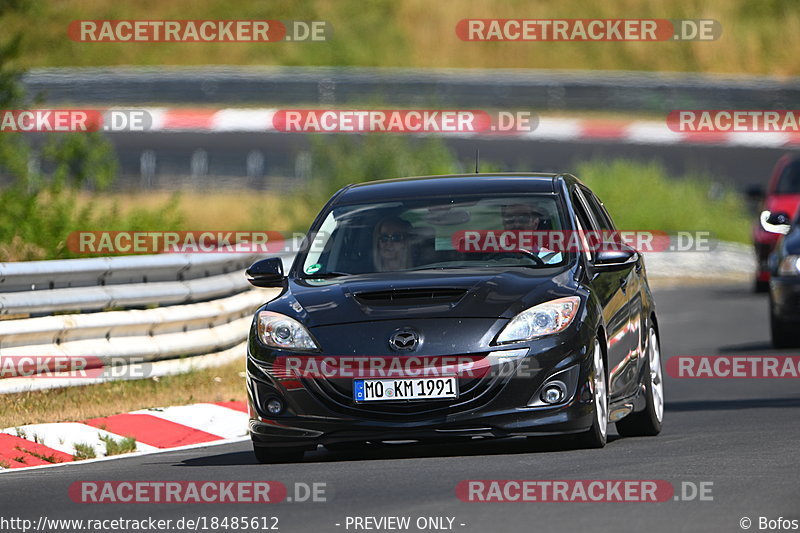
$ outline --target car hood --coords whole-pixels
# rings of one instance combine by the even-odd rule
[[[522,268],[506,269],[475,269],[380,273],[349,276],[325,280],[292,279],[286,292],[268,305],[269,309],[295,317],[310,327],[335,324],[404,318],[510,318],[528,307],[549,300],[574,294],[576,287],[571,268],[560,267],[541,269]]]

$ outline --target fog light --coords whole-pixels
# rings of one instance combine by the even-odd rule
[[[277,415],[281,413],[284,407],[282,401],[276,398],[274,398],[268,401],[266,408],[268,412],[273,415]]]
[[[557,404],[564,401],[566,394],[566,385],[558,380],[547,384],[541,394],[541,400],[547,404]]]
[[[551,408],[563,405],[571,399],[576,393],[580,371],[580,364],[575,364],[565,369],[557,372],[545,378],[543,384],[533,392],[532,396],[526,405],[535,408]]]

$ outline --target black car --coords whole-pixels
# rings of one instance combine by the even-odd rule
[[[784,230],[787,234],[780,239],[774,252],[770,257],[770,320],[772,341],[775,348],[793,348],[800,347],[800,210],[799,208],[792,224]]]
[[[278,296],[257,311],[249,335],[247,365],[250,430],[256,456],[262,462],[297,460],[320,444],[332,449],[356,443],[463,438],[575,434],[588,447],[604,447],[610,421],[623,436],[658,435],[663,417],[663,387],[657,318],[641,255],[626,245],[591,247],[583,236],[590,232],[615,232],[613,221],[600,200],[575,177],[567,174],[515,174],[463,175],[393,179],[347,186],[334,195],[316,218],[286,277],[279,258],[262,259],[247,270],[249,279],[255,286],[283,288]],[[580,235],[581,247],[520,246],[498,250],[487,245],[470,251],[464,242],[494,232],[527,231]],[[401,374],[386,375],[375,371],[392,365],[402,368]]]

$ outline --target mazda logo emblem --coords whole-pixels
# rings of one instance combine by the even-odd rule
[[[396,331],[393,333],[389,340],[390,347],[397,351],[413,351],[418,347],[420,340],[419,334],[415,331],[407,328]]]

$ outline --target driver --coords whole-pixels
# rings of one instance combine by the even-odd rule
[[[545,229],[545,222],[548,218],[532,206],[524,203],[511,204],[503,205],[501,209],[501,213],[505,230],[518,232],[523,231],[541,231]],[[560,261],[560,254],[549,249],[547,247],[534,245],[531,249],[523,250],[523,251],[538,255],[545,263],[553,261]]]
[[[410,223],[398,217],[389,217],[384,219],[378,224],[375,234],[375,249],[374,258],[376,271],[392,271],[405,270],[411,266],[410,249],[409,240],[412,227]]]
[[[512,204],[508,205],[504,205],[501,210],[504,227],[507,230],[521,231],[519,230],[535,231],[539,228],[544,218],[544,215],[535,210],[533,207],[527,204]]]

